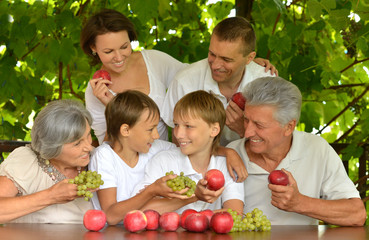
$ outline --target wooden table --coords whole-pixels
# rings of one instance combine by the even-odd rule
[[[3,240],[64,240],[111,240],[116,239],[139,240],[157,240],[161,239],[176,240],[238,240],[249,239],[262,240],[266,239],[281,240],[287,240],[291,239],[306,240],[320,239],[329,240],[362,240],[369,239],[369,226],[361,227],[334,227],[319,225],[321,226],[272,226],[271,232],[242,232],[227,234],[216,234],[212,231],[208,231],[204,233],[192,233],[180,229],[175,232],[151,231],[145,231],[138,233],[128,233],[121,225],[115,226],[109,226],[98,232],[90,232],[85,229],[83,225],[73,224],[6,224],[0,226],[0,239]]]

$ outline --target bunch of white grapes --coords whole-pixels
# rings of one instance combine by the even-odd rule
[[[84,196],[84,199],[87,201],[93,197],[93,193],[88,190],[98,188],[99,186],[104,184],[104,182],[101,178],[101,174],[99,174],[95,171],[87,170],[89,171],[83,171],[77,175],[74,179],[69,179],[69,183],[73,184],[77,184],[77,195],[80,196]]]
[[[251,211],[251,212],[241,215],[231,209],[226,210],[232,215],[233,221],[233,226],[230,232],[254,231],[270,231],[271,229],[271,224],[267,217],[265,215],[264,216],[262,211],[257,208],[256,208]]]
[[[180,172],[180,175],[173,179],[169,180],[167,180],[167,186],[171,188],[174,191],[179,191],[185,188],[190,188],[182,195],[186,195],[189,197],[193,195],[195,191],[196,187],[196,182],[189,178],[190,177],[184,176],[184,172]],[[172,175],[174,174],[173,171],[169,171],[171,172],[167,172],[166,175]]]

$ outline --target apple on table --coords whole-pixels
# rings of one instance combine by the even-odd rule
[[[209,226],[209,221],[206,215],[199,213],[190,213],[186,218],[185,222],[186,230],[193,232],[203,232],[207,230]]]
[[[159,224],[162,229],[166,231],[175,231],[179,228],[180,222],[180,216],[178,213],[174,212],[166,212],[161,215],[159,219]]]
[[[83,217],[83,224],[85,228],[91,231],[100,231],[105,226],[106,222],[106,217],[105,213],[101,210],[97,210],[91,209],[89,210],[87,210]]]
[[[147,225],[147,220],[146,216],[144,212],[140,210],[132,210],[126,214],[123,220],[123,222],[125,229],[131,232],[137,232],[145,229]]]

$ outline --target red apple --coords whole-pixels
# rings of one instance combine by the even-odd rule
[[[204,214],[198,213],[192,213],[186,217],[185,224],[187,230],[193,232],[203,232],[207,230],[209,226],[209,222],[208,218]]]
[[[193,209],[187,209],[183,211],[180,217],[180,226],[185,229],[186,229],[185,225],[185,221],[187,216],[193,213],[197,213],[197,211]]]
[[[178,213],[174,212],[166,212],[161,215],[159,219],[159,224],[162,229],[166,231],[175,231],[179,228],[180,220],[180,216]]]
[[[209,221],[209,224],[214,213],[212,210],[208,209],[205,209],[207,210],[200,211],[200,213],[206,216],[207,216],[207,217]]]
[[[281,170],[274,170],[269,174],[268,179],[269,183],[278,185],[282,185],[287,186],[289,184],[288,175],[284,172]]]
[[[100,210],[97,210],[91,209],[85,212],[83,219],[83,223],[86,229],[90,230],[91,231],[98,231],[105,227],[106,221],[106,216],[104,212]]]
[[[159,226],[159,221],[160,215],[157,211],[149,209],[150,210],[145,210],[144,213],[145,214],[147,219],[147,223],[146,230],[156,230]]]
[[[214,169],[212,169],[208,171],[207,172],[205,175],[205,179],[208,183],[207,184],[207,188],[214,191],[218,190],[223,187],[225,183],[225,179],[223,174],[220,170]]]
[[[137,232],[142,230],[146,228],[147,224],[147,220],[146,216],[142,211],[138,210],[133,210],[129,212],[128,212],[125,217],[124,216],[123,222],[125,229],[131,232]]]
[[[210,227],[217,233],[227,233],[232,229],[233,225],[233,219],[231,214],[227,212],[216,212],[212,217],[210,223]]]
[[[111,80],[110,74],[107,71],[103,70],[97,70],[94,74],[92,78],[95,79],[101,78],[104,79]]]
[[[232,97],[231,100],[237,104],[240,108],[240,109],[244,110],[246,102],[246,100],[242,94],[241,92],[239,92],[235,93]]]

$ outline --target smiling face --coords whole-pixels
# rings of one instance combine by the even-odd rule
[[[198,117],[187,116],[183,118],[175,115],[173,119],[174,125],[173,133],[177,140],[182,153],[190,157],[198,154],[211,152],[213,142],[220,130],[219,123],[209,124],[202,119]]]
[[[277,155],[281,154],[282,155],[287,153],[284,151],[288,151],[291,145],[292,133],[295,125],[293,121],[283,126],[276,120],[274,119],[273,115],[277,108],[267,105],[263,105],[251,106],[246,103],[244,113],[244,121],[245,133],[244,137],[248,139],[246,143],[246,148],[257,154]]]
[[[126,63],[128,59],[132,52],[130,40],[127,31],[122,31],[118,32],[109,32],[105,34],[99,35],[96,38],[95,45],[90,48],[97,53],[103,65],[108,72],[114,72],[118,73],[123,71],[125,69]]]
[[[51,160],[53,164],[59,166],[61,170],[62,168],[81,167],[87,166],[90,160],[90,153],[93,148],[91,144],[92,140],[89,125],[86,120],[86,129],[82,137],[76,141],[69,143],[64,144],[61,152],[58,156]]]
[[[216,82],[221,83],[238,83],[242,79],[245,67],[255,56],[255,52],[252,52],[244,57],[242,42],[241,38],[235,41],[220,41],[217,36],[213,34],[211,38],[209,49],[208,57],[208,61],[211,71],[212,77]]]
[[[127,147],[132,151],[140,153],[147,153],[151,146],[154,141],[159,138],[159,134],[157,128],[159,121],[159,115],[157,114],[149,116],[149,110],[145,109],[137,122],[133,127],[129,127],[128,125],[124,124],[122,126],[123,135],[127,137]],[[126,127],[128,129],[123,129]]]

